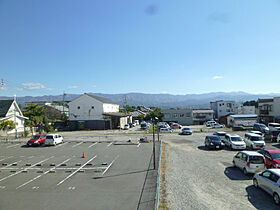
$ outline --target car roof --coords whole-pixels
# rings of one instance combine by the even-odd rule
[[[225,134],[231,137],[241,137],[239,135],[235,134]]]
[[[263,156],[263,155],[255,151],[241,151],[241,152],[250,156],[254,155],[255,156]]]
[[[214,133],[221,134],[225,134],[227,133],[223,131],[219,131]]]
[[[256,136],[259,137],[261,135],[254,133],[249,133],[251,132],[245,134],[252,136]]]
[[[268,169],[268,171],[270,171],[279,176],[280,176],[280,169]]]
[[[280,150],[266,150],[267,152],[272,153],[280,153]]]
[[[220,138],[218,136],[214,135],[208,135],[205,137],[212,138],[218,138],[216,137]]]

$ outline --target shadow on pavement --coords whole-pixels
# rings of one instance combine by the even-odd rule
[[[247,194],[248,199],[251,204],[257,209],[265,210],[270,209],[268,210],[276,209],[280,209],[280,207],[274,204],[272,196],[271,196],[267,193],[264,191],[260,189],[258,189],[252,185],[251,185],[246,188]]]
[[[252,175],[244,175],[244,174],[239,168],[232,166],[230,166],[225,168],[224,173],[229,179],[234,180],[250,180],[252,179]]]
[[[216,149],[212,149],[204,146],[199,146],[197,147],[199,150],[208,151],[216,151],[223,150],[223,148]]]

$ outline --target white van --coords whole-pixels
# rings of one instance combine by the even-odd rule
[[[208,121],[205,123],[206,127],[212,127],[212,125],[217,124],[217,122],[212,120],[210,121]]]
[[[242,152],[238,152],[233,158],[233,165],[236,167],[240,168],[246,176],[249,173],[258,173],[265,170],[265,160],[264,156],[257,152],[253,151],[240,151]]]
[[[46,136],[45,145],[51,145],[56,146],[54,145],[59,144],[63,142],[63,137],[61,135],[57,134],[49,134]]]
[[[253,133],[246,133],[244,139],[244,140],[246,144],[247,148],[256,149],[265,149],[265,145],[264,138],[260,135]]]
[[[225,145],[229,147],[231,150],[234,149],[238,149],[243,150],[241,149],[246,149],[246,145],[244,141],[239,135],[233,134],[226,134],[225,137],[224,141]]]

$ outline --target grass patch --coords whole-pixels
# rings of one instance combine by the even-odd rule
[[[166,197],[167,199],[166,184],[166,163],[167,157],[166,146],[167,144],[163,142],[162,143],[162,148],[161,165],[160,181],[159,198],[159,209],[162,210],[166,210],[170,209],[168,207]]]

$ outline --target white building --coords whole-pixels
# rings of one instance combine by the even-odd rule
[[[235,102],[233,101],[226,101],[221,100],[214,102],[210,102],[211,109],[214,111],[214,117],[218,119],[222,117],[226,116],[230,114],[236,114],[237,112],[236,108],[235,107]]]
[[[87,94],[86,93],[70,102],[69,103],[69,118],[72,129],[92,129],[96,130],[124,128],[124,125],[131,122],[131,116],[119,112],[119,105],[108,99],[103,97]]]
[[[15,129],[12,130],[8,132],[8,134],[19,133],[25,132],[24,131],[24,123],[26,119],[29,119],[26,117],[24,117],[20,109],[15,100],[0,100],[0,122],[5,121],[13,121],[15,124]],[[3,135],[3,130],[2,133]]]
[[[237,113],[238,111],[238,115],[252,115],[256,114],[256,111],[255,106],[246,106],[240,105],[239,107],[238,105],[237,111],[238,109]]]

